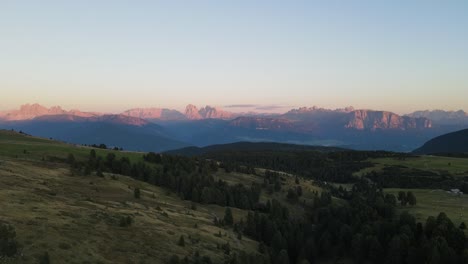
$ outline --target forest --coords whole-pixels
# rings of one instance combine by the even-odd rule
[[[381,187],[392,186],[408,187],[412,184],[427,185],[435,182],[421,180],[433,175],[417,175],[406,183],[408,177],[394,178],[387,177],[388,171],[379,174],[367,175],[359,179],[352,177],[352,173],[368,165],[365,160],[369,157],[395,156],[397,154],[382,152],[355,152],[319,153],[308,155],[301,153],[279,154],[271,153],[244,155],[237,153],[229,153],[220,157],[220,163],[211,159],[165,155],[150,153],[143,156],[145,162],[131,163],[129,159],[124,157],[116,159],[115,154],[110,153],[104,158],[96,155],[95,151],[91,150],[87,161],[77,161],[71,154],[68,159],[73,171],[87,175],[94,171],[99,175],[105,172],[127,175],[139,180],[170,189],[175,192],[183,199],[197,203],[212,204],[249,210],[247,217],[239,222],[233,222],[231,210],[227,210],[224,219],[215,219],[216,224],[232,226],[240,236],[245,235],[260,242],[258,251],[268,257],[260,259],[265,263],[315,263],[327,260],[349,259],[357,263],[369,262],[400,263],[468,263],[467,240],[464,231],[466,225],[455,226],[451,220],[443,213],[430,217],[424,222],[418,222],[409,212],[397,213],[397,205],[413,206],[417,200],[413,193],[400,192],[398,196],[384,193]],[[268,191],[268,186],[273,186],[273,191],[279,191],[281,174],[267,170],[263,175],[264,185],[254,184],[247,186],[240,184],[231,185],[221,180],[215,180],[211,174],[221,168],[227,171],[240,171],[246,173],[256,173],[255,166],[298,173],[309,171],[305,177],[314,179],[323,186],[329,186],[320,194],[316,193],[312,203],[304,204],[305,215],[301,218],[293,217],[286,206],[274,199],[262,204],[259,200],[262,191]],[[322,184],[326,182],[353,182],[352,188],[348,190]],[[233,258],[231,263],[257,263],[259,258],[251,258],[247,256],[241,260]],[[288,192],[288,199],[296,201],[301,192],[298,188],[297,192]],[[174,257],[170,263],[189,263],[193,260]],[[334,197],[347,202],[338,204],[333,202]],[[196,263],[211,263],[200,259]],[[398,168],[391,168],[399,173]]]

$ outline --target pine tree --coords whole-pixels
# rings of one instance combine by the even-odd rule
[[[226,207],[224,218],[224,223],[227,225],[232,225],[234,221],[233,218],[232,212],[230,208],[228,207]]]
[[[459,227],[460,229],[465,230],[466,228],[466,224],[463,222],[462,222]]]
[[[408,191],[406,197],[408,203],[410,203],[408,204],[412,206],[416,205],[417,201],[415,195],[412,193],[414,192]]]
[[[184,237],[182,234],[179,239],[178,244],[179,246],[184,247],[185,246],[185,242]]]
[[[135,188],[134,191],[134,196],[136,199],[140,199],[141,193],[140,189],[139,188]]]
[[[400,202],[402,206],[406,206],[407,202],[407,196],[405,192],[404,191],[400,191],[398,194],[398,199]]]

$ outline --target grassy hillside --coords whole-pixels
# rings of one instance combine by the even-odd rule
[[[401,212],[406,210],[415,215],[418,221],[425,222],[428,216],[436,216],[441,212],[446,213],[457,226],[462,222],[468,223],[468,195],[457,195],[447,192],[447,188],[458,188],[468,175],[468,159],[462,158],[435,156],[424,155],[419,156],[400,158],[385,158],[369,159],[375,165],[360,171],[354,174],[360,176],[365,175],[374,171],[380,173],[389,168],[398,168],[403,172],[407,172],[408,177],[421,177],[411,173],[421,174],[426,172],[435,176],[423,176],[421,179],[425,177],[432,177],[453,178],[452,184],[436,185],[432,188],[407,188],[403,189],[399,188],[387,188],[383,191],[397,195],[399,191],[412,191],[415,195],[417,199],[417,205],[413,207],[410,206],[400,207],[399,210]],[[396,177],[400,175],[393,175]]]
[[[383,158],[369,159],[370,162],[374,163],[374,166],[366,168],[356,173],[355,175],[361,175],[373,171],[380,171],[384,168],[390,166],[401,166],[416,169],[434,172],[436,173],[447,172],[453,175],[463,175],[468,176],[468,159],[466,158],[447,157],[437,156],[426,156],[422,156],[408,157],[404,159],[394,158]]]
[[[0,130],[0,156],[5,157],[16,158],[36,161],[45,159],[50,156],[61,158],[66,158],[70,153],[79,159],[84,159],[88,157],[91,148],[78,145],[69,144],[43,138],[30,136],[7,130]],[[141,160],[143,153],[97,149],[95,149],[97,154],[103,156],[110,152],[114,153],[118,157],[124,156],[128,157],[133,161]]]
[[[412,191],[417,198],[417,203],[414,207],[410,206],[400,206],[398,210],[403,211],[407,210],[415,216],[417,220],[424,223],[429,216],[437,216],[441,212],[445,212],[457,227],[462,222],[468,223],[468,195],[458,195],[442,190],[414,189],[397,189],[393,188],[391,189],[384,189],[385,192],[391,193],[397,196],[398,192],[402,190],[405,191]]]
[[[75,146],[44,139],[31,137],[9,131],[0,131],[0,223],[7,223],[15,227],[20,248],[20,255],[10,260],[10,263],[37,263],[39,257],[47,251],[53,263],[165,263],[174,253],[180,257],[193,256],[198,251],[201,256],[208,255],[216,264],[228,257],[217,247],[229,243],[232,252],[256,252],[258,243],[246,237],[239,239],[232,229],[224,229],[214,225],[213,220],[215,216],[222,218],[226,208],[214,205],[198,205],[194,208],[191,202],[182,200],[176,195],[164,189],[124,176],[105,173],[104,177],[74,175],[67,164],[55,163],[40,160],[45,156],[67,157],[68,153],[72,153],[79,158],[84,158],[89,152],[89,148]],[[233,214],[236,221],[247,214],[244,210],[233,209]],[[132,225],[125,227],[120,226],[121,219],[128,216],[133,220]],[[134,159],[141,159],[141,153],[128,153],[114,152],[118,155],[130,156]],[[134,196],[134,188],[141,188],[141,198],[137,200]],[[180,236],[184,236],[185,246],[178,246]],[[98,154],[105,154],[109,150],[97,150]]]

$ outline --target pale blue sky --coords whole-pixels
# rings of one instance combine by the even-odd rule
[[[384,109],[402,113],[419,109],[468,109],[468,1],[369,1],[311,1],[202,1],[118,1],[114,0],[88,1],[33,1],[1,0],[0,8],[0,110],[15,108],[20,104],[36,102],[49,106],[53,105],[97,111],[118,111],[133,107],[159,106],[181,109],[188,103],[219,106],[241,104],[279,105],[287,107],[315,105],[334,108],[352,105],[358,108]]]

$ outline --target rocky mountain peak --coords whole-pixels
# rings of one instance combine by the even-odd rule
[[[200,119],[203,117],[200,114],[198,108],[194,105],[190,104],[186,106],[185,112],[185,116],[189,119],[194,120]]]
[[[394,129],[404,130],[411,129],[418,129],[429,128],[433,126],[430,120],[426,118],[413,118],[405,116],[400,116],[394,113],[386,111],[357,110],[354,110],[348,114],[347,119],[348,119],[345,128],[350,128],[360,130]]]
[[[202,118],[206,118],[225,119],[229,119],[233,118],[234,114],[228,112],[216,107],[212,107],[208,105],[198,111],[200,112],[199,113]]]

